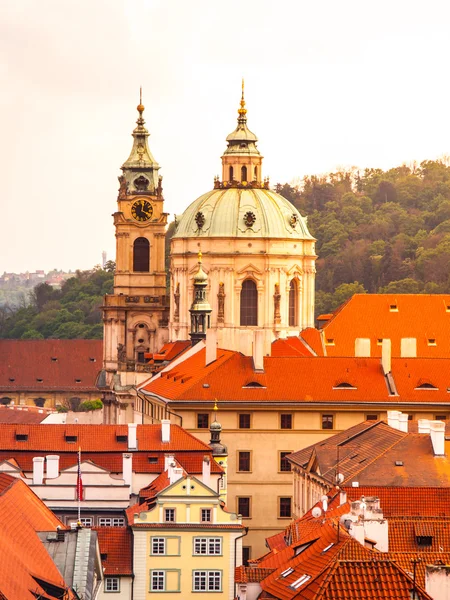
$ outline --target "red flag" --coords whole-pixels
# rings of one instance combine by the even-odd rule
[[[81,448],[79,448],[78,455],[78,469],[77,474],[76,495],[76,499],[79,501],[83,500],[83,488],[81,470]]]

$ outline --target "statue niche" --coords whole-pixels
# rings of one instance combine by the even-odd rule
[[[274,303],[274,322],[276,325],[281,323],[280,301],[281,300],[280,287],[278,283],[275,284]]]
[[[217,295],[218,299],[218,307],[217,320],[217,324],[224,324],[224,315],[225,299],[226,295],[224,291],[224,283],[220,282],[219,285],[219,290]]]

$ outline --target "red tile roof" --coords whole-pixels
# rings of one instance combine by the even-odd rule
[[[20,480],[16,480],[13,485],[4,489],[0,495],[0,557],[0,594],[9,600],[16,599],[24,600],[36,598],[34,591],[47,598],[48,596],[37,582],[35,577],[65,589],[65,584],[61,575],[36,532],[45,531],[56,531],[57,526],[66,528],[61,522],[30,489],[27,485]],[[70,591],[67,596],[68,600],[76,597]]]
[[[391,486],[361,486],[357,488],[349,487],[342,488],[347,492],[347,500],[358,500],[362,496],[379,498],[382,511],[384,516],[388,518],[395,517],[450,517],[450,487],[392,487]]]
[[[73,392],[80,391],[98,391],[95,384],[98,373],[102,366],[102,354],[103,342],[99,340],[86,340],[82,339],[66,340],[47,339],[43,340],[4,340],[0,341],[0,394],[7,396],[9,392],[24,390],[38,392],[65,390]],[[82,381],[76,383],[77,378]]]
[[[169,342],[163,345],[163,346],[159,352],[152,355],[152,357],[155,361],[159,361],[170,362],[178,356],[183,352],[192,346],[192,341],[185,341],[179,340],[174,342]]]
[[[289,338],[275,340],[272,344],[271,349],[271,356],[275,357],[304,356],[314,356],[315,354],[313,350],[305,344],[303,340],[299,337],[287,337]]]
[[[22,423],[37,424],[42,422],[50,414],[54,413],[55,411],[49,409],[39,408],[31,406],[22,406],[10,405],[8,406],[0,405],[0,423]]]
[[[96,527],[92,528],[97,532],[100,551],[101,555],[107,555],[102,560],[105,575],[128,576],[133,575],[132,555],[133,543],[131,530],[127,527]]]
[[[417,357],[443,357],[450,358],[450,346],[447,342],[450,338],[450,295],[400,294],[356,294],[338,309],[332,318],[323,326],[324,338],[334,340],[334,345],[326,345],[327,356],[355,356],[355,338],[369,338],[371,342],[371,356],[381,356],[381,345],[376,344],[379,339],[392,339],[392,356],[400,357],[400,338],[417,338]],[[428,339],[436,339],[436,345],[428,345]],[[397,310],[390,310],[395,305]]]
[[[60,468],[64,469],[76,464],[78,447],[81,447],[83,461],[88,460],[112,472],[122,472],[122,452],[129,452],[133,454],[133,471],[140,473],[161,473],[164,466],[164,453],[173,452],[179,464],[191,474],[202,473],[203,457],[207,455],[211,456],[211,450],[208,445],[198,439],[177,425],[171,425],[171,442],[161,443],[161,425],[137,425],[138,450],[128,450],[128,444],[117,440],[117,436],[127,436],[128,430],[127,425],[84,425],[76,424],[64,425],[56,424],[34,425],[22,425],[0,424],[0,462],[14,457],[23,471],[31,471],[33,456],[44,456],[49,453],[58,453],[60,457]],[[222,473],[223,469],[215,461],[211,459],[211,473]],[[29,437],[26,441],[16,440],[16,432]],[[76,437],[76,442],[66,442],[66,435]],[[156,463],[149,463],[149,457],[158,458]]]

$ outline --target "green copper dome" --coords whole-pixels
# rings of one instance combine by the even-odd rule
[[[231,187],[227,189],[215,189],[201,196],[190,205],[179,220],[176,232],[172,238],[200,238],[204,237],[221,238],[266,238],[310,240],[314,239],[308,231],[306,220],[290,202],[280,195],[267,189]]]

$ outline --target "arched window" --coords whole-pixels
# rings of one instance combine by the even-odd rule
[[[256,283],[252,280],[248,279],[243,282],[240,297],[240,326],[258,326],[258,296]]]
[[[254,168],[254,180],[257,181],[258,177],[258,168],[256,165]]]
[[[149,241],[145,238],[141,237],[136,239],[133,246],[133,271],[138,272],[149,272],[150,254]]]
[[[11,398],[7,397],[3,397],[1,398],[0,399],[0,405],[5,405],[5,406],[10,404],[11,402]]]
[[[234,179],[234,171],[232,166],[230,166],[229,169],[229,181],[233,181]]]
[[[247,181],[247,168],[246,166],[242,166],[241,171],[241,182],[246,181]]]
[[[40,397],[35,399],[34,398],[34,403],[36,407],[44,407],[45,403],[45,398]]]
[[[298,293],[297,281],[291,280],[290,284],[289,295],[289,326],[293,327],[297,326],[298,322],[297,315]]]

